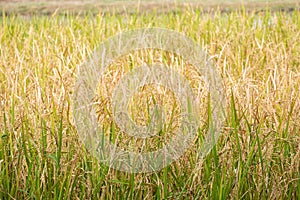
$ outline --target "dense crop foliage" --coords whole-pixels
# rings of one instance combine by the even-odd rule
[[[204,13],[190,8],[189,10],[159,14],[116,14],[77,16],[36,16],[28,18],[14,16],[2,17],[0,29],[0,199],[22,198],[89,199],[101,198],[106,199],[225,199],[229,198],[238,199],[295,199],[300,198],[300,72],[300,13],[296,11],[289,13],[280,12],[246,13],[241,11],[224,14],[218,13]],[[216,146],[204,160],[196,162],[194,149],[198,143],[179,160],[161,171],[151,174],[128,174],[112,170],[101,164],[87,152],[78,138],[72,116],[72,95],[78,67],[102,41],[119,32],[141,27],[162,27],[182,32],[199,43],[212,58],[222,77],[227,99],[226,118],[222,135]],[[109,119],[105,121],[108,127],[112,126]],[[147,94],[146,89],[139,97]],[[133,55],[140,56],[146,53],[142,53]],[[108,129],[114,134],[115,129]]]

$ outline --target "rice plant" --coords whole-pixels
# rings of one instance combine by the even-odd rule
[[[28,18],[16,15],[2,16],[0,31],[0,199],[300,199],[300,194],[300,102],[299,98],[300,84],[300,13],[296,10],[292,12],[270,11],[259,12],[240,10],[224,13],[218,11],[206,12],[191,8],[158,14],[154,12],[136,13],[87,14],[82,16],[72,14],[45,16],[34,15]],[[226,98],[226,119],[223,125],[222,134],[216,145],[204,159],[197,160],[197,150],[208,127],[210,109],[207,92],[200,76],[195,76],[192,66],[180,71],[182,65],[189,65],[180,58],[167,52],[153,51],[137,51],[123,57],[116,63],[112,64],[104,80],[99,80],[99,87],[95,96],[97,115],[111,141],[116,141],[117,135],[121,141],[119,145],[139,150],[142,141],[131,141],[126,134],[121,133],[111,117],[110,112],[111,90],[122,75],[143,63],[159,62],[175,68],[190,79],[190,84],[195,88],[203,88],[201,99],[201,117],[202,123],[198,130],[199,135],[187,152],[175,162],[159,171],[152,173],[131,174],[111,169],[92,156],[79,139],[73,120],[72,99],[78,68],[101,42],[118,33],[138,28],[160,27],[182,32],[202,46],[221,75]],[[164,88],[154,87],[150,85],[139,90],[131,100],[129,108],[136,123],[147,124],[152,113],[151,106],[163,104],[168,126],[164,126],[159,136],[148,141],[148,151],[161,147],[172,135],[164,134],[177,126],[178,105],[172,93]]]

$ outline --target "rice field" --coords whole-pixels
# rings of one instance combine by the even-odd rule
[[[24,17],[16,14],[2,15],[0,33],[0,199],[300,199],[300,194],[300,51],[300,15],[299,7],[290,12],[265,10],[260,12],[241,9],[224,13],[216,9],[209,12],[190,7],[162,13],[151,12],[127,13],[88,13],[84,15],[69,14],[33,15]],[[184,76],[188,77],[189,82],[194,89],[202,88],[200,117],[201,121],[196,138],[188,150],[179,159],[160,170],[152,173],[127,173],[110,168],[93,156],[86,148],[78,136],[73,114],[73,96],[79,68],[102,42],[119,33],[135,29],[149,27],[159,27],[181,32],[201,46],[210,58],[221,77],[225,98],[225,118],[219,140],[206,157],[199,159],[197,150],[203,141],[203,136],[208,130],[210,115],[209,92],[200,75],[195,75],[193,68],[180,57],[159,50],[140,50],[123,56],[116,62],[111,64],[108,71],[95,90],[95,106],[99,122],[103,125],[104,133],[111,141],[135,151],[141,151],[140,141],[136,141],[122,133],[111,116],[111,91],[122,76],[144,63],[159,62],[179,71]],[[149,108],[158,104],[164,106],[163,112],[172,129],[178,125],[176,117],[180,111],[172,92],[165,89],[149,85],[140,89],[130,101],[129,112],[137,123],[145,125],[150,116]],[[147,150],[154,150],[165,144],[172,135],[172,131],[161,131],[159,137],[149,138]]]

